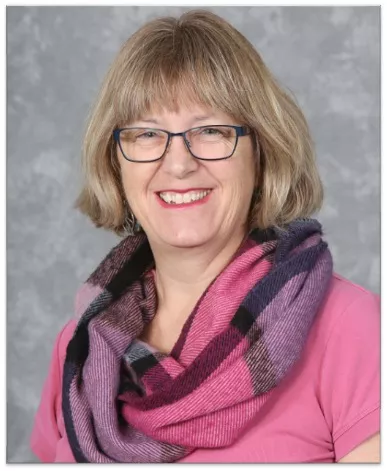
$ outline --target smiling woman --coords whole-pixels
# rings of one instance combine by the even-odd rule
[[[177,18],[160,18],[146,24],[124,44],[107,75],[91,115],[84,142],[83,162],[86,179],[76,206],[97,225],[123,236],[123,240],[106,256],[77,293],[76,318],[67,324],[58,336],[31,440],[32,450],[45,462],[303,462],[378,461],[380,396],[379,297],[333,273],[332,258],[318,221],[309,217],[321,207],[323,193],[307,123],[297,104],[280,88],[252,45],[225,20],[208,11],[192,10]]]

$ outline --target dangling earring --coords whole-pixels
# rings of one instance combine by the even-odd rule
[[[130,209],[128,205],[126,200],[124,200],[125,213],[126,213],[123,225],[123,228],[128,236],[133,236],[137,234],[137,233],[141,231],[141,226]]]
[[[134,231],[135,219],[133,213],[129,211],[126,215],[123,225],[123,228],[128,236],[134,236]]]

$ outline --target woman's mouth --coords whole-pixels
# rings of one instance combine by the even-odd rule
[[[185,192],[164,191],[157,193],[159,202],[165,207],[174,207],[191,206],[195,204],[207,202],[212,189],[204,189],[202,190],[192,190]]]

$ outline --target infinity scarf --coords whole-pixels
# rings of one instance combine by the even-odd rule
[[[321,226],[315,219],[295,220],[285,229],[253,230],[230,262],[202,295],[186,322],[178,340],[170,354],[164,354],[137,339],[154,316],[157,308],[156,290],[153,276],[154,260],[145,234],[125,238],[111,251],[85,283],[78,294],[77,310],[80,317],[74,334],[68,346],[64,365],[62,407],[67,435],[76,462],[175,462],[198,448],[213,448],[229,446],[235,442],[249,422],[255,420],[270,391],[280,383],[300,357],[314,319],[325,296],[332,274],[332,259],[327,245],[322,239]]]

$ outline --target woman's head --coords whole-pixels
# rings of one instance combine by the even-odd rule
[[[298,217],[307,217],[319,208],[322,200],[322,186],[317,172],[309,131],[302,113],[295,103],[277,84],[255,49],[240,33],[224,20],[210,12],[193,10],[184,14],[179,18],[162,18],[149,22],[137,31],[123,46],[110,68],[90,117],[84,143],[83,156],[86,181],[77,203],[79,208],[91,218],[96,225],[121,233],[125,217],[125,198],[145,231],[160,229],[160,223],[167,220],[155,216],[156,207],[151,206],[150,193],[162,189],[178,189],[211,187],[219,189],[219,199],[203,221],[203,228],[207,220],[226,232],[244,226],[244,230],[275,225],[281,226]],[[168,151],[160,161],[147,163],[134,163],[125,159],[113,138],[114,129],[126,127],[149,126],[177,133],[204,124],[224,124],[250,127],[251,135],[240,137],[234,155],[228,159],[217,161],[199,161],[190,155],[181,137],[172,137]],[[169,212],[167,217],[171,230],[181,230],[180,235],[189,232],[200,223],[199,212],[183,230],[178,219],[179,211]],[[206,121],[194,120],[198,115],[212,114],[213,118]],[[146,123],[145,119],[157,121],[158,125]]]

